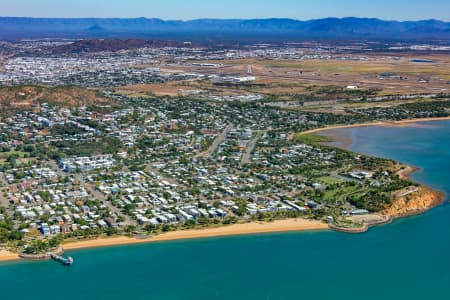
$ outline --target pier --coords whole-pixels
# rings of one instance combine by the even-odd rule
[[[50,253],[50,255],[51,259],[57,262],[58,262],[64,266],[71,266],[73,263],[73,258],[69,256],[69,257],[66,258],[62,256],[52,253]]]

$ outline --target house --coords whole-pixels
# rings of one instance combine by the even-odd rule
[[[309,200],[307,201],[306,202],[306,206],[307,206],[312,209],[317,208],[319,204],[314,201],[310,200]]]
[[[54,225],[50,226],[50,233],[54,235],[59,234],[61,231],[61,227],[58,225]]]
[[[89,213],[90,212],[90,208],[88,206],[84,205],[81,207],[82,212],[85,214]]]
[[[39,229],[42,235],[47,236],[51,234],[50,228],[48,224],[46,223],[42,223]]]
[[[325,190],[326,188],[326,186],[322,184],[317,183],[313,183],[312,186],[315,190]]]
[[[183,220],[189,221],[194,220],[194,217],[191,215],[187,213],[182,210],[179,210],[180,215],[178,216],[181,221],[185,221]]]
[[[118,224],[111,218],[105,218],[104,220],[106,224],[110,227],[116,228],[117,226],[118,228]]]
[[[221,209],[217,209],[216,211],[219,216],[222,217],[224,217],[228,214],[223,210]]]
[[[108,225],[104,220],[100,220],[96,223],[102,228],[108,227]]]
[[[160,223],[165,224],[169,223],[169,220],[166,216],[160,215],[156,217],[157,219]]]

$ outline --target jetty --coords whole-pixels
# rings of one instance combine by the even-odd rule
[[[66,258],[62,256],[52,253],[50,253],[50,258],[57,262],[58,262],[64,266],[70,266],[72,265],[74,261],[72,257],[70,257],[70,256]]]

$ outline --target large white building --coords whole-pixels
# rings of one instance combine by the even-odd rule
[[[72,172],[76,170],[84,171],[88,171],[98,169],[107,169],[111,168],[114,164],[114,160],[112,155],[98,155],[100,156],[84,157],[77,157],[65,158],[60,160],[60,166],[64,171],[68,172]]]

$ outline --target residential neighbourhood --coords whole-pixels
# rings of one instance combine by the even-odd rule
[[[393,172],[396,168],[391,162],[349,153],[339,149],[306,143],[291,134],[329,122],[350,121],[338,116],[292,111],[283,111],[272,107],[248,104],[220,104],[195,101],[188,98],[170,99],[131,97],[118,94],[109,94],[119,107],[104,112],[94,111],[85,106],[68,108],[46,103],[27,111],[19,111],[13,117],[3,118],[1,144],[4,161],[2,168],[2,202],[8,205],[6,213],[14,217],[15,226],[22,234],[35,236],[82,235],[104,232],[132,231],[153,232],[198,224],[227,224],[247,220],[301,216],[328,221],[381,209],[384,201],[389,202],[389,192],[403,188],[408,183],[398,182]],[[381,186],[386,186],[384,200],[373,203],[365,197],[365,193],[373,193]],[[353,196],[357,190],[364,192],[361,196]]]

